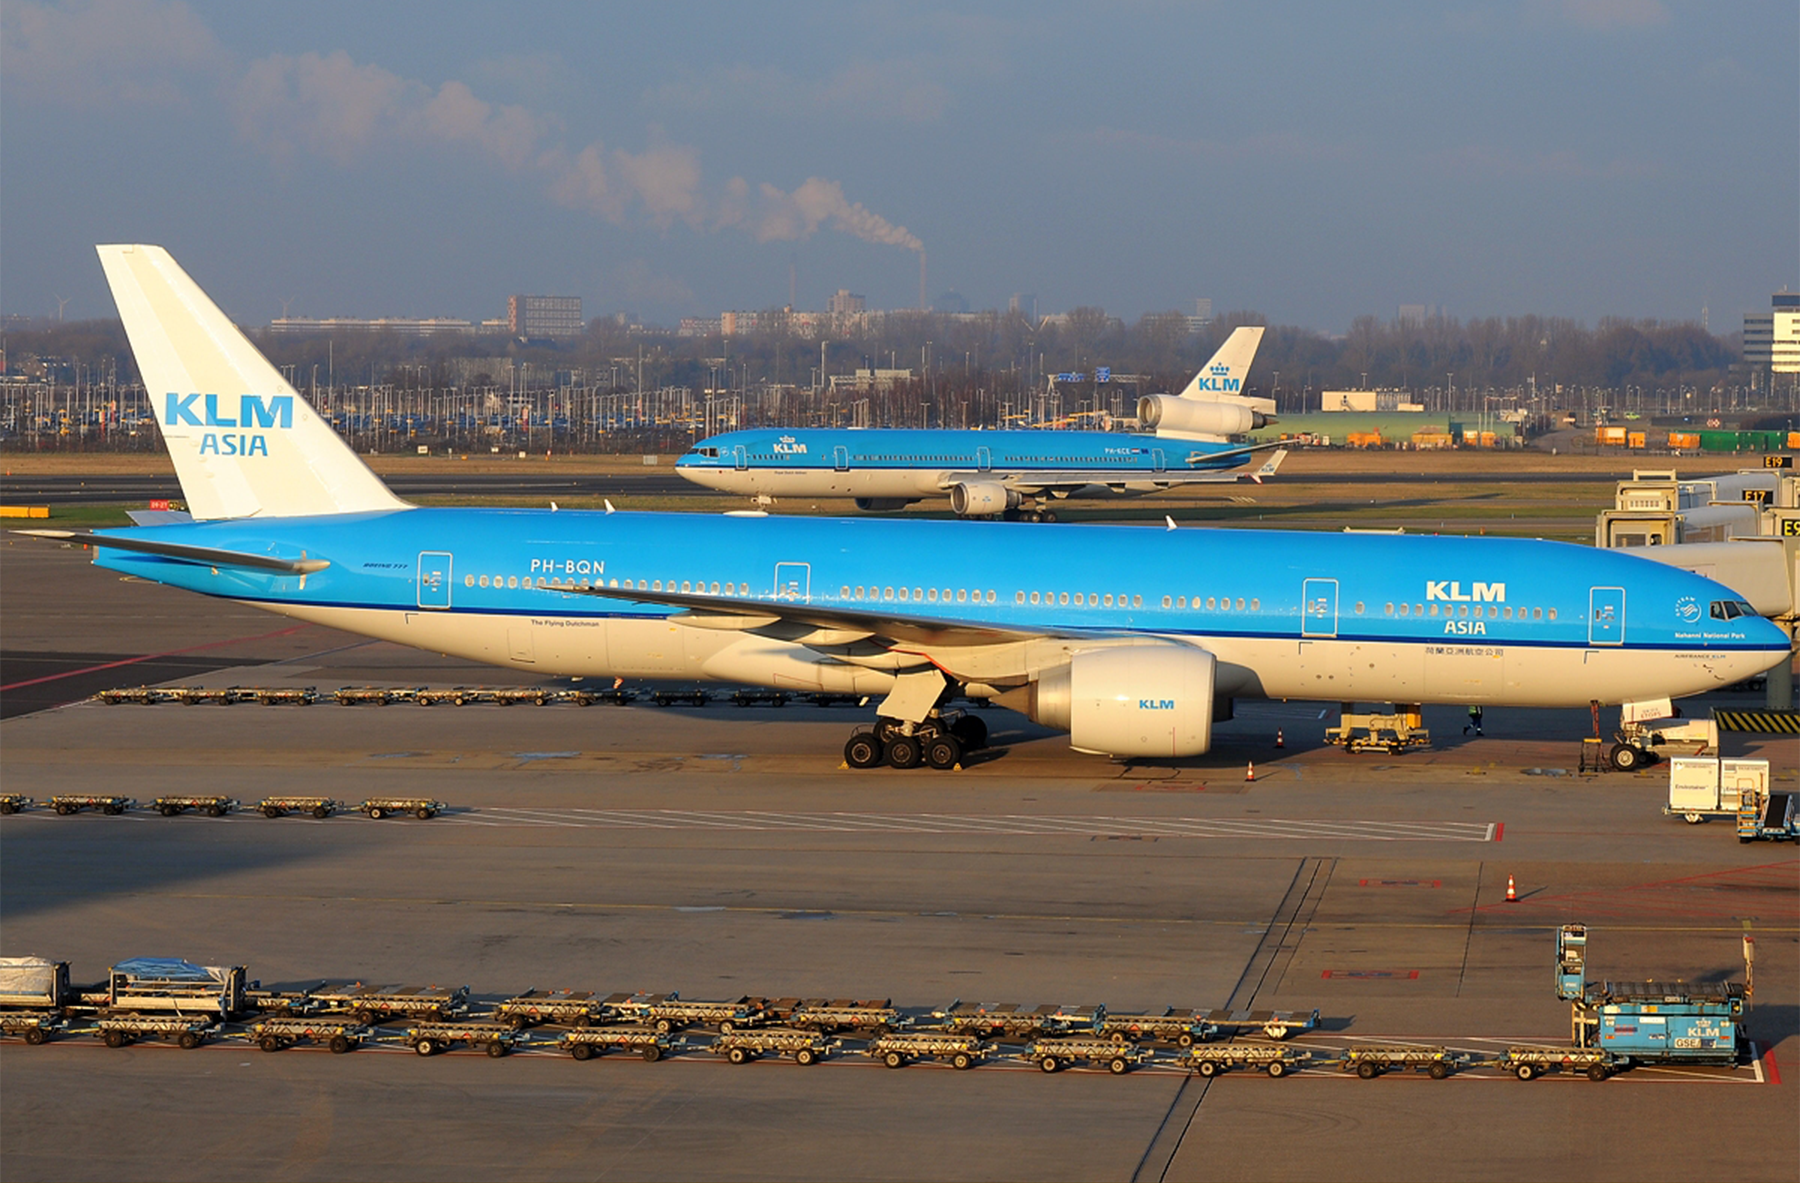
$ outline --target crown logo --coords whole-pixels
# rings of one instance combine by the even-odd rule
[[[1229,366],[1222,364],[1216,364],[1210,367],[1210,372],[1215,376],[1223,376],[1228,375],[1230,371]]]

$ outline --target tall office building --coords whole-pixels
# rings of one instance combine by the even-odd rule
[[[508,298],[508,327],[512,335],[528,338],[558,338],[579,336],[584,331],[581,297],[515,295]]]

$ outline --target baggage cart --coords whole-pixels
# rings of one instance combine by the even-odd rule
[[[951,1032],[972,1033],[989,1038],[1034,1038],[1049,1035],[1097,1032],[1104,1014],[1103,1008],[1093,1007],[1047,1005],[1028,1010],[1015,1003],[966,1003],[956,1000],[947,1006],[931,1012],[931,1017],[940,1029]]]
[[[577,705],[584,707],[599,704],[622,706],[630,704],[637,698],[635,691],[622,688],[608,689],[578,689],[570,692],[568,699]]]
[[[0,1034],[22,1038],[29,1045],[40,1045],[48,1041],[51,1036],[67,1027],[67,1022],[59,1012],[0,1012]]]
[[[288,1016],[310,1014],[320,1009],[320,1005],[306,990],[286,991],[262,988],[259,983],[252,982],[245,992],[245,1005],[248,1010],[265,1015]]]
[[[734,1000],[684,1000],[675,991],[664,994],[648,993],[617,993],[603,1000],[603,1005],[627,1019],[650,1026],[665,1034],[696,1025],[714,1026],[721,1033],[728,1034],[739,1028],[759,1025],[767,1020],[758,1000],[747,997]]]
[[[138,705],[155,705],[159,703],[172,700],[172,696],[168,691],[148,686],[105,689],[96,696],[107,705],[133,704]]]
[[[475,1021],[462,1023],[429,1023],[407,1028],[404,1039],[418,1055],[427,1057],[441,1053],[458,1043],[480,1048],[490,1057],[498,1058],[507,1054],[522,1037],[508,1025]]]
[[[1363,1045],[1350,1047],[1339,1060],[1341,1071],[1356,1073],[1360,1079],[1373,1079],[1391,1071],[1402,1070],[1424,1071],[1433,1079],[1442,1080],[1470,1062],[1467,1057],[1460,1056],[1443,1047],[1401,1044],[1389,1045]]]
[[[1019,1055],[1020,1059],[1037,1064],[1042,1072],[1050,1074],[1077,1063],[1103,1063],[1113,1075],[1122,1075],[1151,1059],[1152,1054],[1148,1049],[1096,1036],[1073,1036],[1038,1040],[1027,1045]]]
[[[545,706],[560,700],[560,692],[546,687],[519,687],[494,690],[492,700],[500,706],[507,706],[527,704],[539,706]]]
[[[909,1031],[892,1033],[873,1038],[865,1045],[864,1054],[894,1069],[902,1068],[917,1060],[932,1059],[944,1061],[959,1070],[973,1069],[993,1053],[994,1046],[975,1035],[936,1031]]]
[[[343,803],[328,797],[296,796],[272,796],[263,798],[257,805],[258,810],[267,818],[278,818],[290,813],[309,815],[321,821],[343,807]]]
[[[387,687],[363,686],[359,687],[340,687],[332,693],[333,700],[339,705],[350,706],[362,706],[367,705],[382,706],[416,697],[416,691],[409,692]]]
[[[1310,1059],[1309,1054],[1289,1047],[1264,1044],[1195,1044],[1179,1050],[1174,1061],[1176,1066],[1188,1069],[1209,1078],[1223,1072],[1241,1068],[1262,1071],[1273,1078],[1279,1078],[1303,1068]]]
[[[307,993],[322,1011],[353,1014],[359,1024],[370,1027],[399,1018],[417,1022],[430,1022],[460,1018],[468,1012],[470,987],[464,985],[453,990],[435,986],[366,986],[360,983],[335,985],[323,984]]]
[[[247,1010],[246,967],[202,966],[177,958],[129,958],[114,965],[109,973],[104,1004],[109,1013],[134,1012],[138,1014],[169,1012],[179,1015],[211,1015],[222,1021]]]
[[[394,797],[372,797],[363,802],[357,809],[373,819],[379,820],[387,817],[411,814],[420,820],[428,820],[449,807],[443,802],[428,798]]]
[[[238,808],[241,804],[237,799],[221,796],[197,796],[173,795],[156,797],[151,803],[153,808],[166,817],[172,817],[191,809],[211,817],[221,817]]]
[[[576,1060],[585,1060],[616,1049],[634,1051],[646,1062],[655,1062],[672,1053],[674,1046],[667,1035],[646,1027],[614,1027],[579,1028],[563,1032],[556,1045]]]
[[[255,691],[256,701],[265,706],[281,706],[285,705],[300,706],[311,705],[317,702],[318,696],[316,686],[302,688],[260,688]]]
[[[493,691],[479,687],[460,686],[447,689],[420,688],[414,696],[414,702],[421,706],[430,706],[443,704],[462,706],[493,701]]]
[[[865,700],[862,696],[850,694],[831,692],[811,692],[802,696],[809,704],[818,707],[858,706]]]
[[[850,1030],[882,1034],[905,1027],[909,1023],[889,999],[869,1000],[780,999],[767,1003],[765,1008],[772,1017],[790,1027],[832,1034]]]
[[[789,699],[788,693],[778,690],[756,689],[746,688],[734,691],[730,696],[730,700],[737,706],[743,708],[762,706],[778,708],[784,707]]]
[[[99,794],[59,794],[49,798],[48,803],[58,815],[73,815],[89,809],[109,815],[121,815],[136,805],[135,799],[126,796]]]
[[[1580,1073],[1597,1082],[1605,1080],[1625,1066],[1619,1058],[1604,1050],[1593,1048],[1560,1048],[1525,1046],[1508,1047],[1503,1054],[1490,1062],[1495,1066],[1514,1075],[1522,1081],[1529,1081],[1550,1071]]]
[[[651,692],[651,700],[659,707],[665,708],[676,705],[685,705],[703,708],[710,700],[710,694],[701,688],[693,690],[660,690]]]
[[[825,1058],[831,1051],[841,1046],[841,1042],[814,1031],[772,1027],[757,1027],[723,1032],[713,1040],[709,1050],[724,1057],[732,1064],[744,1064],[766,1055],[791,1056],[798,1065],[810,1066]]]
[[[607,1023],[614,1013],[591,992],[584,991],[531,989],[494,1005],[488,1017],[493,1021],[505,1023],[518,1030],[541,1024],[553,1023],[583,1027]]]
[[[248,700],[254,695],[254,691],[243,687],[234,686],[225,688],[209,687],[172,687],[168,692],[172,699],[184,705],[229,705]]]
[[[1250,1034],[1259,1030],[1265,1037],[1276,1040],[1284,1040],[1296,1033],[1313,1029],[1318,1025],[1320,1013],[1316,1008],[1309,1014],[1280,1011],[1221,1010],[1209,1011],[1204,1017],[1204,1023],[1216,1033],[1232,1035]]]
[[[264,1019],[248,1026],[248,1035],[265,1053],[279,1052],[302,1042],[327,1047],[333,1054],[345,1054],[354,1050],[373,1034],[370,1028],[358,1023],[290,1017]]]
[[[35,804],[34,798],[19,794],[0,794],[0,814],[9,815],[25,811]]]
[[[142,1040],[160,1039],[174,1042],[183,1049],[196,1049],[206,1041],[214,1022],[210,1017],[164,1017],[148,1015],[102,1016],[96,1020],[94,1029],[107,1047],[117,1049]]]
[[[76,996],[70,984],[68,963],[32,956],[0,957],[0,1007],[6,1010],[39,1011],[58,1013],[66,1006],[76,1001]]]
[[[1108,1012],[1101,1019],[1099,1032],[1118,1042],[1159,1042],[1184,1047],[1209,1039],[1214,1032],[1194,1010],[1186,1008],[1169,1008],[1160,1014],[1116,1014]]]

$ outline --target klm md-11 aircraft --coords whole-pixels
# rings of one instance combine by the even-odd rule
[[[701,441],[677,461],[676,472],[699,485],[767,500],[783,497],[849,497],[863,511],[896,511],[923,499],[947,496],[957,516],[1055,521],[1052,502],[1072,497],[1132,497],[1192,484],[1262,479],[1275,473],[1287,453],[1281,449],[1255,470],[1246,467],[1256,452],[1276,445],[1229,446],[1227,438],[1272,422],[1275,404],[1239,393],[1265,330],[1239,326],[1178,396],[1148,395],[1139,401],[1138,418],[1156,434],[1034,430],[977,431],[948,429],[755,429],[724,433]]]
[[[392,495],[160,247],[107,245],[99,253],[176,467],[193,521],[107,531],[24,531],[93,545],[99,566],[368,636],[542,674],[701,679],[878,696],[878,726],[857,730],[844,750],[850,764],[949,767],[986,736],[978,721],[941,710],[955,691],[996,700],[1070,734],[1075,749],[1133,758],[1205,754],[1234,697],[1569,706],[1694,694],[1742,680],[1788,658],[1788,638],[1714,581],[1616,552],[1528,540],[1258,531],[413,507]]]

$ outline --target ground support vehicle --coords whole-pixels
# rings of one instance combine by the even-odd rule
[[[1097,1032],[1104,1013],[1103,1008],[1047,1005],[1028,1010],[1015,1003],[976,1004],[956,1000],[945,1007],[931,1012],[931,1017],[942,1030],[958,1033],[971,1033],[987,1037],[1012,1037],[1035,1038],[1043,1036]]]
[[[395,688],[366,686],[362,687],[342,687],[333,692],[333,700],[340,705],[387,705],[394,703],[414,701],[422,688]]]
[[[1277,1079],[1303,1068],[1311,1057],[1292,1048],[1262,1044],[1195,1044],[1179,1050],[1173,1062],[1177,1066],[1191,1070],[1205,1077],[1211,1077],[1223,1072],[1240,1068],[1260,1070]]]
[[[161,796],[152,800],[152,807],[166,817],[173,817],[187,810],[192,809],[211,817],[220,817],[240,807],[240,802],[236,799],[220,796],[177,796]]]
[[[0,794],[0,814],[9,815],[24,811],[35,804],[34,798],[19,794]]]
[[[701,689],[693,690],[659,690],[651,692],[651,700],[659,707],[669,707],[675,705],[684,705],[703,707],[710,701],[710,693]]]
[[[609,1022],[614,1015],[593,993],[585,991],[531,989],[494,1005],[488,1017],[492,1021],[505,1023],[518,1030],[545,1023],[553,1023],[584,1027]]]
[[[1399,1070],[1425,1071],[1433,1079],[1444,1079],[1471,1061],[1466,1057],[1460,1056],[1443,1047],[1399,1044],[1354,1046],[1346,1050],[1339,1062],[1340,1070],[1354,1072],[1362,1079],[1373,1079],[1390,1071]]]
[[[185,705],[231,705],[255,698],[254,690],[238,686],[224,687],[176,687],[168,689],[169,701],[175,701]]]
[[[73,815],[89,809],[110,815],[121,815],[136,805],[135,799],[119,795],[61,794],[48,798],[48,804],[59,815]]]
[[[627,705],[636,700],[636,692],[621,688],[595,690],[589,689],[580,689],[569,692],[569,700],[582,707],[603,703],[618,706]]]
[[[1758,840],[1793,840],[1800,837],[1800,816],[1797,816],[1796,794],[1780,792],[1751,792],[1741,798],[1736,817],[1736,832],[1740,844]]]
[[[108,705],[134,704],[139,705],[151,705],[174,700],[173,695],[167,690],[146,686],[118,688],[101,691],[97,696],[102,702]]]
[[[138,1015],[168,1012],[188,1017],[209,1016],[223,1021],[247,1010],[246,967],[201,966],[176,958],[130,958],[111,967],[103,1002],[108,1013],[131,1012]]]
[[[446,689],[420,688],[413,697],[413,701],[419,706],[430,706],[444,704],[462,706],[493,701],[493,691],[487,688],[460,686]]]
[[[676,991],[664,994],[648,993],[617,993],[603,1000],[603,1005],[624,1018],[647,1025],[664,1034],[695,1025],[715,1026],[720,1033],[728,1034],[739,1028],[761,1025],[768,1020],[759,1000],[746,997],[734,1000],[683,1000]]]
[[[1525,1046],[1513,1046],[1491,1062],[1495,1066],[1514,1075],[1522,1081],[1529,1081],[1550,1071],[1580,1072],[1595,1081],[1602,1081],[1626,1066],[1619,1058],[1604,1050],[1588,1048],[1556,1048]]]
[[[902,1068],[915,1060],[928,1059],[942,1060],[959,1070],[972,1069],[990,1056],[995,1046],[972,1034],[928,1031],[893,1032],[867,1041],[863,1054],[880,1061],[890,1068]]]
[[[791,1056],[798,1065],[807,1066],[817,1063],[841,1045],[841,1041],[832,1039],[818,1032],[774,1027],[755,1027],[722,1033],[714,1039],[709,1050],[724,1057],[732,1064],[744,1064],[766,1055]]]
[[[634,1051],[647,1062],[655,1062],[672,1053],[674,1045],[667,1035],[647,1027],[578,1027],[564,1032],[555,1045],[580,1061],[617,1049]]]
[[[1395,714],[1361,714],[1354,711],[1355,703],[1343,703],[1339,725],[1327,728],[1324,737],[1326,742],[1343,747],[1349,752],[1382,751],[1394,754],[1431,745],[1429,731],[1422,726],[1422,716],[1417,706],[1402,707]]]
[[[1259,1031],[1269,1039],[1285,1040],[1295,1033],[1313,1029],[1318,1025],[1320,1014],[1315,1008],[1309,1015],[1282,1011],[1212,1010],[1204,1016],[1203,1021],[1216,1034],[1239,1035]]]
[[[1117,1042],[1155,1041],[1184,1047],[1209,1039],[1214,1032],[1193,1009],[1168,1008],[1161,1015],[1106,1013],[1101,1017],[1099,1032]]]
[[[405,1040],[419,1056],[431,1056],[447,1050],[457,1042],[480,1048],[490,1057],[498,1058],[507,1054],[522,1037],[508,1025],[476,1021],[460,1023],[427,1023],[408,1028],[405,1033]]]
[[[747,688],[734,691],[729,697],[736,706],[746,708],[754,706],[762,706],[778,708],[786,705],[790,697],[785,691]]]
[[[828,1035],[851,1030],[881,1035],[908,1026],[908,1021],[887,999],[867,1000],[780,999],[767,1002],[764,1007],[774,1019],[794,1028],[814,1030]]]
[[[205,1043],[214,1021],[209,1017],[133,1015],[103,1016],[95,1020],[95,1030],[108,1048],[121,1048],[139,1040],[162,1039],[174,1042],[184,1049],[195,1049]]]
[[[830,692],[814,692],[803,695],[804,699],[811,705],[819,707],[856,706],[865,700],[861,696]]]
[[[391,986],[371,987],[357,983],[338,986],[323,985],[309,992],[309,996],[323,1011],[354,1014],[358,1023],[370,1027],[397,1018],[427,1022],[459,1018],[467,1013],[469,1002],[469,987],[465,985],[454,990],[433,986]]]
[[[1678,720],[1671,717],[1647,720],[1623,720],[1608,754],[1609,761],[1615,770],[1628,772],[1651,766],[1660,759],[1678,755],[1696,757],[1708,752],[1718,753],[1718,729],[1715,720]]]
[[[1586,926],[1571,924],[1558,930],[1557,996],[1571,1004],[1572,1043],[1576,1049],[1602,1050],[1614,1056],[1619,1069],[1637,1063],[1676,1063],[1736,1065],[1745,1039],[1742,1020],[1750,989],[1753,942],[1745,936],[1746,982],[1621,983],[1584,981]]]
[[[269,1018],[250,1024],[248,1036],[265,1052],[278,1052],[302,1042],[325,1046],[334,1054],[344,1054],[354,1050],[371,1035],[371,1028],[358,1023],[300,1018]]]
[[[428,798],[390,797],[376,797],[367,799],[358,806],[359,811],[376,820],[409,813],[421,820],[428,820],[449,807],[443,802]]]
[[[342,807],[342,802],[326,797],[292,796],[273,796],[264,798],[258,803],[257,808],[267,818],[277,818],[290,813],[311,815],[315,819],[323,820]]]
[[[258,688],[254,693],[255,700],[263,706],[301,706],[312,705],[317,702],[318,694],[316,687],[292,688],[272,687],[274,688]]]
[[[521,705],[525,704],[545,706],[561,700],[561,692],[545,687],[514,687],[498,689],[492,692],[492,701],[501,706]]]
[[[0,1012],[0,1035],[21,1037],[27,1044],[38,1045],[44,1043],[54,1034],[66,1028],[67,1022],[59,1012],[22,1012]]]
[[[1113,1075],[1121,1075],[1152,1058],[1150,1050],[1096,1036],[1075,1036],[1052,1039],[1040,1039],[1028,1044],[1018,1058],[1037,1064],[1041,1071],[1048,1074],[1077,1063],[1086,1062],[1104,1064]]]

